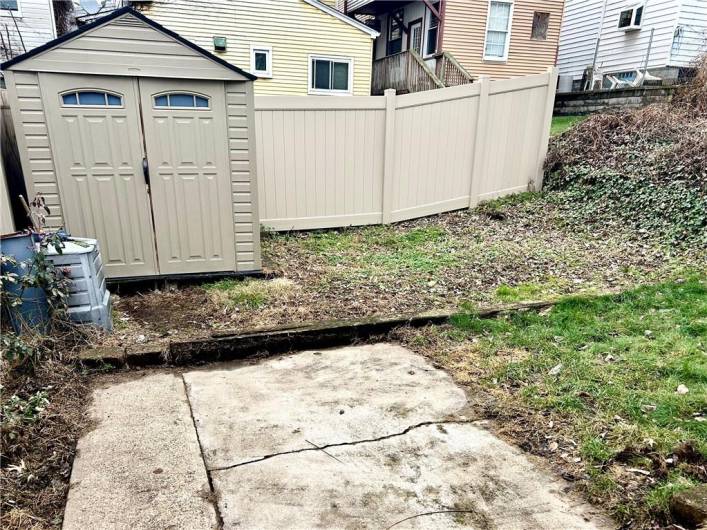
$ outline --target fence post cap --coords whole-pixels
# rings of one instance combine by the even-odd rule
[[[384,90],[384,95],[387,96],[392,96],[396,95],[396,90],[392,88],[390,88]]]

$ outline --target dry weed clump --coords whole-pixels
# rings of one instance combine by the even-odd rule
[[[702,116],[707,116],[707,53],[696,59],[693,65],[696,74],[684,85],[679,88],[676,93],[673,102],[676,106],[680,106]]]
[[[2,464],[0,468],[0,527],[7,529],[37,529],[60,528],[62,516],[77,439],[87,424],[85,413],[88,392],[87,379],[75,365],[76,353],[81,346],[96,341],[100,332],[90,327],[62,323],[49,336],[23,334],[22,339],[35,354],[21,364],[3,359],[0,363],[0,374],[2,378],[2,415],[0,425],[0,434],[2,445]]]

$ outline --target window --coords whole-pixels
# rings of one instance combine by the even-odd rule
[[[208,109],[209,105],[209,101],[207,97],[189,93],[173,92],[175,93],[162,94],[154,96],[154,108],[201,108]]]
[[[386,55],[392,55],[402,51],[402,47],[403,31],[402,27],[403,19],[403,10],[401,9],[389,14],[388,19],[388,36],[386,50]]]
[[[250,49],[251,57],[251,73],[259,77],[272,77],[272,47],[265,45],[251,45]]]
[[[122,96],[115,94],[102,91],[92,91],[87,90],[83,91],[75,91],[61,94],[63,106],[79,106],[102,107],[123,107]]]
[[[227,49],[227,38],[223,36],[214,36],[213,39],[214,50],[218,52],[225,52]]]
[[[550,13],[544,12],[534,12],[533,19],[531,34],[531,40],[547,40],[548,25],[549,26]]]
[[[438,31],[439,21],[429,9],[427,9],[428,18],[427,16],[428,26],[426,32],[426,36],[425,55],[433,55],[437,50]],[[439,10],[439,2],[434,4],[435,9]]]
[[[314,94],[336,94],[349,95],[352,93],[353,65],[352,59],[348,58],[338,58],[315,56],[310,56],[310,80],[309,93]]]
[[[2,13],[5,15],[17,17],[21,16],[20,5],[19,0],[0,0],[0,11],[6,11],[9,13]]]
[[[618,28],[624,31],[631,31],[640,29],[644,7],[644,5],[640,4],[621,11],[619,15]]]
[[[489,4],[486,33],[486,38],[484,48],[484,60],[501,61],[507,60],[509,44],[513,5],[513,2],[491,0]]]

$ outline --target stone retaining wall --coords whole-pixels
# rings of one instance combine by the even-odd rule
[[[609,90],[585,91],[555,94],[554,115],[573,115],[593,113],[615,108],[634,108],[644,106],[652,103],[669,101],[676,87],[646,87]]]

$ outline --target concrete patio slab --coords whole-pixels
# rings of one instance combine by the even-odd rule
[[[216,511],[210,499],[210,489],[182,380],[179,375],[159,374],[94,390],[90,413],[96,427],[80,439],[73,467],[63,526],[63,530],[109,529],[155,529],[160,528],[209,529],[218,527]]]
[[[426,359],[396,345],[378,344],[321,351],[308,351],[293,355],[267,360],[256,365],[237,368],[223,368],[189,372],[184,375],[207,465],[211,470],[260,458],[266,455],[333,443],[374,438],[399,432],[412,425],[426,421],[455,418],[467,404],[465,395],[446,373],[433,367]]]
[[[563,491],[567,483],[548,473],[527,456],[471,421],[464,392],[442,371],[431,366],[427,360],[397,345],[380,344],[316,352],[309,351],[247,365],[218,365],[185,373],[127,374],[95,390],[90,412],[96,426],[79,440],[64,521],[64,530],[103,529],[203,529],[418,528],[608,528],[612,525],[596,510]]]
[[[379,529],[397,528],[564,529],[602,528],[602,521],[593,510],[561,493],[566,483],[541,472],[518,451],[473,424],[440,424],[418,427],[403,435],[377,441],[287,454],[213,473],[212,477],[218,496],[225,529],[247,528],[268,529],[296,528]]]

